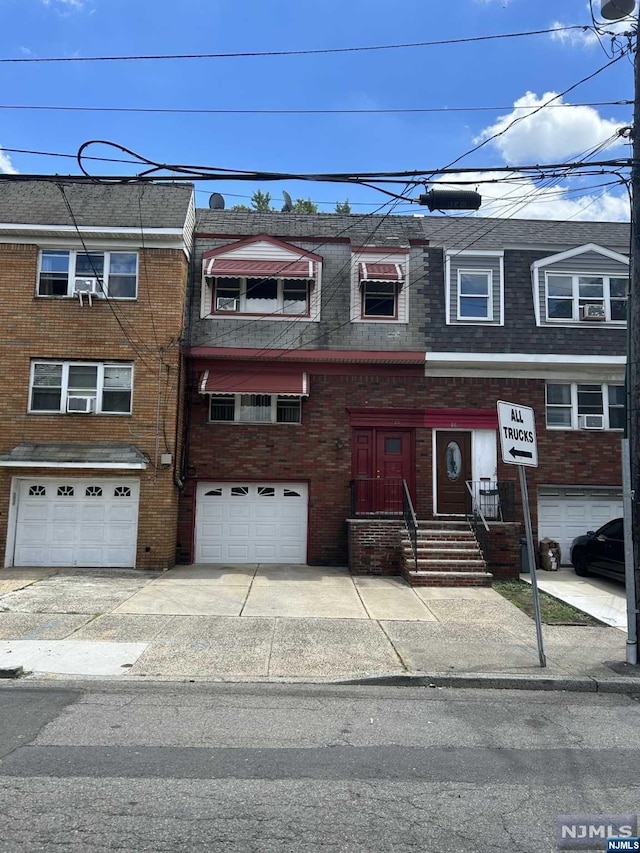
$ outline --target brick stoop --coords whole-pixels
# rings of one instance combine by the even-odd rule
[[[490,586],[493,576],[488,571],[477,541],[469,523],[463,520],[437,519],[430,521],[422,521],[418,523],[417,540],[417,571],[415,566],[412,547],[406,529],[401,532],[402,566],[401,575],[413,586]]]

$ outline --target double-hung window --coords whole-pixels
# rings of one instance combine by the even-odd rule
[[[482,320],[489,321],[493,319],[492,293],[492,270],[479,271],[458,269],[458,293],[457,315],[459,320]]]
[[[234,277],[214,277],[212,312],[216,314],[255,314],[266,315],[271,314],[291,316],[308,316],[310,312],[310,297],[313,280],[294,278],[256,278]]]
[[[32,365],[29,402],[29,411],[44,413],[131,414],[133,365],[125,363],[109,363],[58,361],[33,361]]]
[[[210,408],[209,419],[213,422],[232,422],[258,424],[287,423],[301,423],[301,400],[300,396],[262,394],[220,394],[210,396]]]
[[[608,429],[613,430],[624,429],[626,415],[625,390],[623,385],[591,383],[547,383],[546,388],[546,420],[548,429]]]
[[[601,316],[606,322],[622,322],[626,320],[628,282],[627,277],[589,275],[547,272],[545,277],[546,291],[546,320],[572,322]]]
[[[99,296],[107,296],[113,299],[137,299],[138,256],[136,252],[113,251],[109,252],[43,249],[40,256],[40,265],[37,289],[37,295],[41,297],[71,297],[80,292],[89,292]]]

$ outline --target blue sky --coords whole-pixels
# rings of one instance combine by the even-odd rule
[[[478,140],[512,120],[514,103],[538,103],[548,93],[560,93],[610,60],[590,33],[562,36],[558,33],[502,41],[329,55],[133,62],[0,64],[3,106],[50,106],[241,109],[374,109],[448,107],[497,107],[490,111],[411,114],[275,115],[209,115],[82,112],[0,109],[0,169],[25,173],[78,173],[72,160],[14,153],[6,149],[25,149],[73,154],[88,138],[109,138],[158,160],[242,169],[306,172],[438,169],[470,149]],[[302,0],[180,0],[0,0],[0,58],[84,57],[100,55],[201,53],[330,48],[412,42],[544,29],[560,24],[591,24],[587,0],[397,0],[327,0],[313,5]],[[631,106],[609,106],[545,109],[462,161],[465,167],[490,167],[537,162],[565,161],[615,135],[617,127],[631,122]],[[626,218],[629,208],[624,187],[595,187],[611,179],[603,175],[540,190],[531,185],[482,188],[483,196],[499,197],[480,213],[554,218]],[[281,184],[227,182],[200,186],[196,203],[205,207],[210,191],[222,191],[229,205],[244,202],[258,186],[269,190],[279,207],[283,188],[295,198],[310,197],[327,210],[348,196],[355,213],[373,210],[385,200],[370,189],[287,181]],[[632,99],[632,66],[626,57],[567,96],[569,104]],[[626,156],[629,150],[620,139],[605,156]],[[394,212],[421,212],[404,203]]]

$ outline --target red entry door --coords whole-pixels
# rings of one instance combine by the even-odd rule
[[[415,468],[413,430],[372,429],[355,429],[353,437],[353,478],[363,482],[356,484],[356,513],[397,513],[402,511],[403,495],[403,479],[407,482],[412,499],[415,500],[414,493]]]

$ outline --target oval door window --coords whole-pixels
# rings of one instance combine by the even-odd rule
[[[453,441],[448,443],[446,450],[445,463],[447,476],[450,481],[454,481],[458,480],[461,474],[462,466],[462,456],[460,447],[457,442]]]

